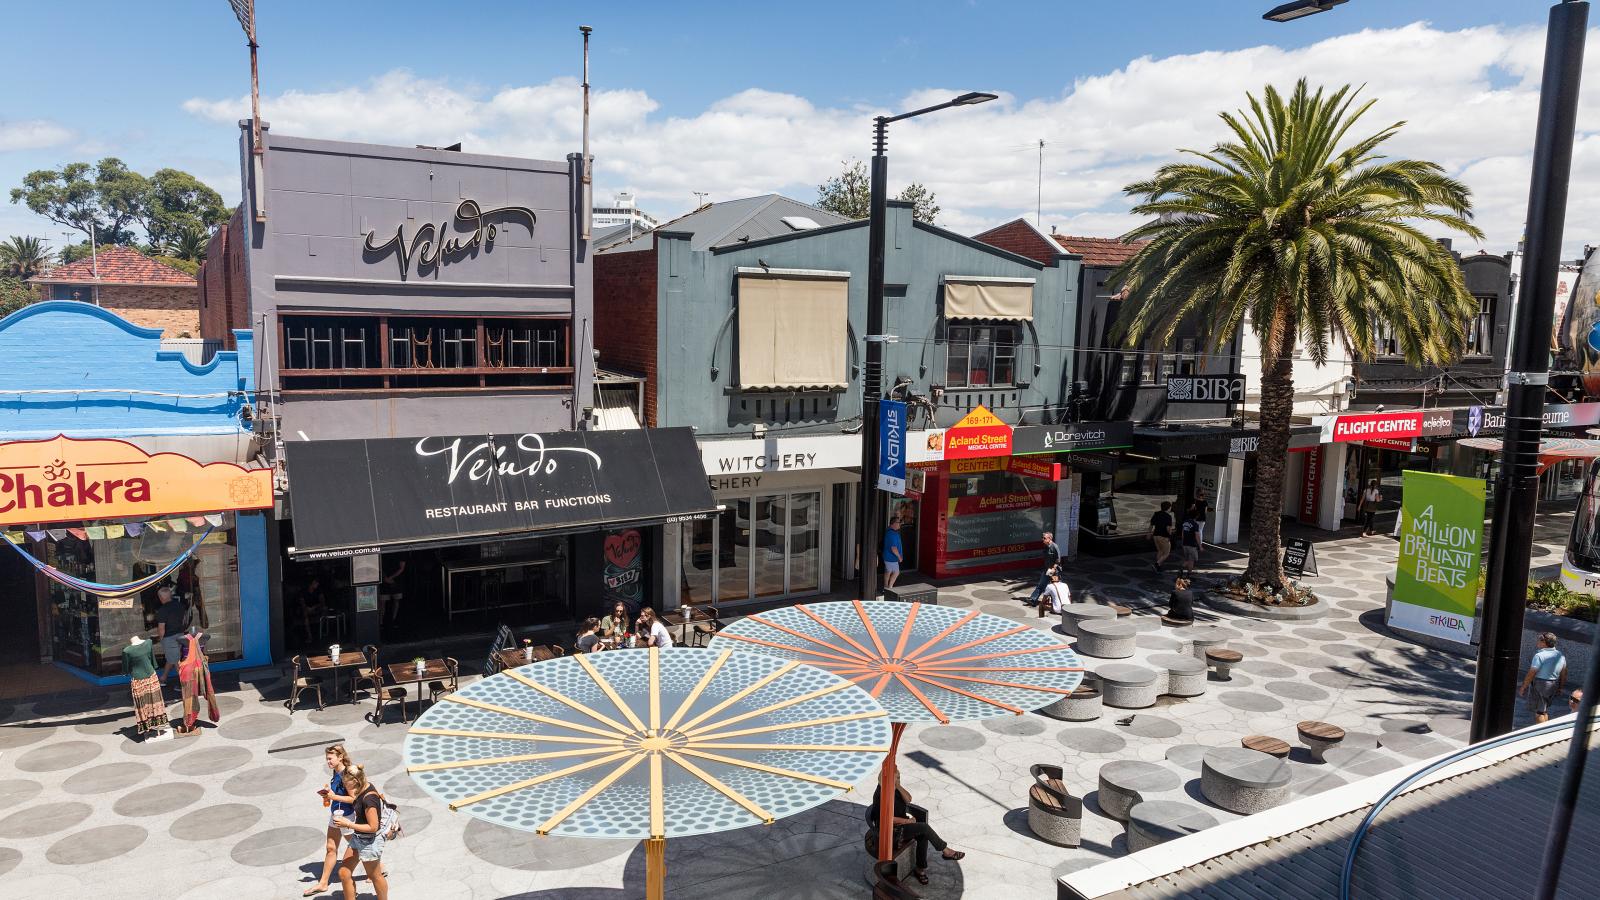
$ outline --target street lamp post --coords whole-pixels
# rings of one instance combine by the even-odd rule
[[[877,487],[879,402],[882,391],[883,346],[890,338],[883,333],[887,198],[886,194],[887,160],[886,156],[887,126],[894,122],[957,106],[971,106],[998,98],[992,93],[968,92],[943,103],[893,116],[879,116],[874,121],[874,153],[871,164],[867,317],[865,357],[863,371],[863,411],[861,480],[857,516],[858,539],[861,550],[858,565],[859,596],[863,600],[877,599],[877,565],[881,542],[882,514],[881,492]]]

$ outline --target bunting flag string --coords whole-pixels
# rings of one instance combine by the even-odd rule
[[[71,589],[101,597],[119,597],[139,592],[163,580],[187,560],[198,546],[211,534],[212,529],[208,527],[199,539],[186,548],[176,557],[156,572],[134,581],[115,585],[89,581],[63,572],[35,557],[19,544],[5,541],[9,545],[31,565],[47,577]]]
[[[144,521],[42,529],[36,530],[0,529],[6,536],[19,543],[25,534],[27,539],[37,542],[66,540],[69,536],[84,540],[100,540],[119,539],[124,537],[137,538],[147,531],[157,533],[177,532],[186,533],[192,529],[223,529],[225,522],[224,514],[215,513],[195,516],[178,516],[166,519],[156,519]]]

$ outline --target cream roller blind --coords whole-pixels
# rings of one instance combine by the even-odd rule
[[[951,280],[944,283],[945,319],[1020,320],[1032,320],[1033,285],[1029,283],[998,283]]]
[[[738,278],[739,386],[748,389],[809,389],[847,387],[848,309],[848,281],[841,278],[762,277],[743,275]]]

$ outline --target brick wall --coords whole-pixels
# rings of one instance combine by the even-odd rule
[[[174,338],[186,333],[190,337],[200,337],[197,288],[190,286],[151,286],[101,285],[99,289],[99,305],[132,323],[145,327],[162,329],[163,337]]]
[[[644,404],[646,425],[657,426],[658,349],[657,344],[657,251],[653,248],[639,251],[599,254],[594,257],[595,346],[600,355],[599,366],[640,375],[646,378]]]
[[[1056,253],[1061,252],[1059,247],[1051,247],[1039,234],[1036,230],[1024,221],[1019,219],[978,235],[973,235],[974,239],[1048,265],[1054,258]]]
[[[232,349],[234,345],[232,330],[251,327],[248,321],[248,292],[245,280],[243,225],[243,207],[239,208],[227,224],[212,236],[198,276],[200,304],[199,316],[200,337],[222,341],[223,349]]]

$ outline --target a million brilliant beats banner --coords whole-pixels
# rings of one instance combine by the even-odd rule
[[[1389,620],[1390,625],[1462,643],[1471,643],[1474,631],[1485,512],[1485,484],[1483,480],[1408,470],[1404,472],[1401,541]]]
[[[1012,429],[981,404],[945,432],[945,460],[954,460],[1001,456],[1010,456],[1012,452]]]

